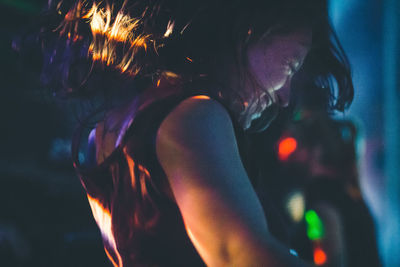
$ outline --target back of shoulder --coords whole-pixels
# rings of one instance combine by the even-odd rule
[[[161,124],[157,134],[157,143],[172,142],[176,141],[186,143],[196,143],[200,142],[204,144],[212,144],[220,141],[221,138],[227,140],[230,136],[231,141],[235,140],[233,127],[231,118],[226,109],[217,101],[212,99],[207,96],[194,96],[181,102],[169,113]]]
[[[230,117],[226,109],[217,101],[207,96],[200,95],[198,96],[194,96],[184,100],[175,108],[173,109],[166,119],[167,122],[172,119],[192,119],[196,118],[200,120],[199,122],[208,122],[210,123],[214,120],[226,120],[230,121]]]

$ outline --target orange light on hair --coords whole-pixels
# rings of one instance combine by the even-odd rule
[[[150,174],[148,170],[143,166],[139,164],[136,164],[132,157],[128,153],[126,147],[123,150],[128,165],[130,176],[132,189],[136,191],[136,190],[140,192],[142,196],[142,198],[147,200],[154,204],[151,198],[149,198],[149,194],[146,182],[150,180]],[[152,218],[147,220],[144,224],[144,227],[149,228],[154,227],[158,220],[158,216],[153,216]],[[143,221],[141,221],[137,213],[132,213],[135,225],[143,225]]]
[[[127,15],[124,14],[120,11],[117,15],[111,28],[108,33],[108,37],[109,39],[113,39],[119,42],[123,42],[136,40],[132,37],[132,30],[136,28],[138,25],[139,21],[134,19],[132,19]]]
[[[60,24],[54,31],[58,31],[60,36],[65,36],[70,40],[76,41],[82,39],[82,38],[78,33],[78,29],[79,27],[77,23],[78,19],[79,18],[80,18],[85,11],[81,2],[82,1],[79,1],[65,14],[64,19]],[[60,2],[57,6],[57,12],[61,15],[62,13],[60,9],[61,7],[61,0]]]
[[[122,265],[122,260],[117,250],[114,236],[112,232],[112,223],[110,211],[101,204],[97,199],[87,195],[94,219],[99,227],[103,238],[112,249],[115,253],[119,261]],[[104,248],[109,258],[112,262],[115,267],[120,265],[116,263],[107,250],[107,248]]]
[[[168,23],[166,31],[164,34],[164,37],[168,38],[166,37],[168,37],[172,34],[174,27],[174,21],[171,21],[171,19]]]
[[[165,77],[174,79],[179,78],[179,75],[173,72],[169,71],[165,71],[161,74],[163,74],[164,77],[165,75]]]
[[[136,186],[135,176],[136,177],[134,170],[135,168],[135,163],[133,159],[129,155],[127,152],[126,148],[124,148],[123,152],[124,152],[128,165],[130,174],[131,182],[132,187],[135,188]]]
[[[141,188],[141,191],[144,196],[147,195],[147,188],[145,182],[149,177],[150,179],[150,174],[148,170],[144,167],[141,165],[135,163],[131,156],[127,153],[126,149],[124,149],[124,153],[127,161],[131,178],[131,184],[134,189],[137,187],[136,183],[137,179],[139,179],[140,184]],[[139,173],[138,177],[135,173],[135,170],[136,166]]]
[[[79,35],[78,29],[80,21],[85,20],[90,26],[92,34],[92,39],[88,50],[92,60],[100,62],[108,66],[112,65],[124,73],[131,75],[137,75],[140,70],[140,64],[135,62],[137,55],[147,51],[150,42],[154,47],[155,45],[151,35],[146,35],[142,32],[137,30],[143,19],[144,13],[140,16],[136,18],[132,18],[124,11],[124,6],[119,10],[114,10],[114,6],[98,1],[94,1],[92,5],[88,6],[84,0],[79,0],[67,13],[59,27],[55,30],[75,42],[84,38]],[[171,34],[175,23],[170,22],[167,27],[167,35]],[[119,51],[118,46],[124,47],[123,54]]]
[[[327,256],[326,254],[321,248],[317,247],[314,250],[313,255],[314,259],[314,263],[318,266],[324,265],[327,261]]]
[[[287,137],[280,141],[278,147],[278,155],[279,159],[283,161],[287,160],[290,155],[295,151],[297,147],[297,140],[291,137]]]
[[[118,263],[115,262],[109,251],[105,248],[105,252],[107,256],[111,262],[114,267],[119,267]]]
[[[107,10],[99,9],[96,4],[97,3],[93,3],[93,5],[91,9],[87,14],[82,17],[90,20],[90,24],[91,30],[93,34],[104,34],[107,32],[111,22],[111,12],[110,8],[105,9]]]

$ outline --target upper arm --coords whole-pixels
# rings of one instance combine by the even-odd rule
[[[190,238],[207,265],[221,265],[229,263],[233,254],[239,258],[242,253],[246,258],[257,252],[269,235],[265,218],[262,208],[243,167],[239,154],[232,124],[229,116],[225,109],[217,102],[212,100],[190,98],[178,105],[166,118],[161,125],[157,134],[156,147],[158,158],[167,176],[177,203],[181,212]]]

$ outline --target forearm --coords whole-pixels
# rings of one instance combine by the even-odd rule
[[[281,244],[275,239],[271,237],[267,239],[267,238],[258,237],[257,240],[245,241],[241,242],[241,246],[238,244],[232,247],[229,254],[229,261],[225,266],[261,266],[266,267],[271,266],[276,267],[280,267],[311,266],[306,263],[299,258],[290,254],[289,249]]]

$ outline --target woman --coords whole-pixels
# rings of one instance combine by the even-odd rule
[[[304,65],[297,84],[300,89],[310,84],[317,84],[331,100],[331,107],[342,110],[352,101],[353,89],[346,59],[328,23],[326,4],[322,0],[212,1],[191,1],[133,0],[101,3],[97,1],[76,1],[50,2],[50,19],[57,21],[51,31],[44,29],[42,34],[51,36],[54,32],[60,36],[54,43],[52,37],[44,41],[46,63],[43,78],[50,85],[63,88],[55,93],[82,97],[95,96],[99,92],[106,96],[107,104],[104,115],[90,135],[88,156],[94,158],[87,166],[82,166],[77,158],[81,130],[77,131],[73,146],[74,164],[86,191],[95,218],[102,232],[106,252],[114,266],[302,266],[300,260],[290,254],[288,249],[277,241],[270,232],[261,206],[243,164],[245,157],[242,145],[243,131],[263,131],[280,108],[289,105],[292,76]],[[336,98],[331,83],[334,79],[338,83]]]

